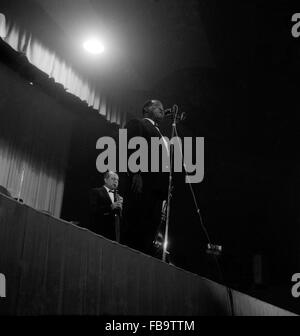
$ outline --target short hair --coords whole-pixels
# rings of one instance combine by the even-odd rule
[[[157,100],[148,100],[144,103],[143,108],[143,110],[142,111],[143,115],[148,112],[147,109],[153,105],[156,101]]]
[[[110,174],[112,173],[117,175],[117,173],[113,171],[109,170],[105,172],[104,175],[104,180],[108,178],[109,178]]]
[[[105,172],[104,175],[104,180],[108,178],[109,178],[111,171],[109,170]]]

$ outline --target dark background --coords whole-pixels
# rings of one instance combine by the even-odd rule
[[[299,121],[297,75],[299,71],[299,41],[291,36],[291,16],[295,11],[284,2],[267,6],[250,3],[227,2],[222,4],[211,1],[198,3],[203,16],[217,63],[217,68],[198,67],[185,69],[173,73],[156,84],[152,92],[168,106],[176,102],[188,115],[188,119],[177,128],[182,136],[205,136],[205,177],[202,183],[193,185],[204,221],[212,242],[223,246],[223,255],[220,260],[226,282],[233,287],[283,307],[298,310],[300,305],[291,295],[291,275],[299,271],[300,171],[298,148]],[[171,259],[174,264],[196,273],[221,281],[220,277],[213,259],[205,253],[207,242],[199,221],[188,186],[184,182],[184,176],[177,176],[172,206],[172,218],[170,232],[170,245]],[[262,284],[255,284],[253,267],[255,254],[262,256]],[[95,163],[96,152],[91,150],[91,165]],[[84,127],[77,133],[81,136],[89,129]],[[81,152],[76,145],[75,158],[80,162],[77,155]],[[87,148],[93,148],[94,139]],[[171,130],[166,126],[166,133]],[[81,168],[81,173],[88,171]]]
[[[300,40],[291,36],[291,16],[299,10],[291,1],[275,1],[268,5],[257,2],[219,1],[198,1],[198,10],[205,28],[215,65],[211,67],[202,65],[177,69],[155,82],[149,91],[151,96],[162,100],[166,107],[175,103],[188,114],[188,119],[177,128],[182,136],[205,136],[205,177],[202,183],[193,185],[204,221],[212,242],[223,246],[223,254],[220,259],[226,283],[234,288],[253,295],[274,304],[300,313],[299,302],[291,296],[292,275],[300,271],[300,160],[298,147],[299,123],[299,87],[298,80],[300,69]],[[108,125],[95,114],[89,118],[83,117],[84,106],[80,106],[76,121],[73,125],[72,144],[67,173],[62,218],[79,221],[81,226],[87,226],[88,218],[87,194],[90,188],[102,183],[101,176],[96,172],[95,163],[98,153],[95,148],[96,141],[100,136],[113,134],[116,129],[114,125]],[[192,198],[183,176],[176,176],[170,232],[170,244],[171,260],[175,265],[221,282],[214,260],[205,252],[207,242],[196,213]],[[253,269],[254,258],[257,254],[262,256],[262,284],[255,284]],[[67,106],[75,113],[78,108]]]

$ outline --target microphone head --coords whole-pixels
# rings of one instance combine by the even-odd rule
[[[186,112],[182,112],[180,115],[180,121],[182,121],[186,120],[187,116]]]
[[[167,118],[174,118],[175,113],[173,108],[169,108],[164,110],[164,117]],[[187,115],[186,112],[182,112],[177,114],[177,120],[182,121],[186,120]]]
[[[168,108],[164,110],[164,115],[167,116],[172,114],[172,108]]]

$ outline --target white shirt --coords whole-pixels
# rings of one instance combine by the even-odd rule
[[[155,123],[152,119],[148,118],[144,118],[144,119],[149,121],[151,122],[153,126],[155,126],[158,131],[160,134],[164,143],[168,156],[169,156],[169,149],[168,144],[165,138],[161,133],[158,127],[154,125],[156,124]]]
[[[107,191],[110,198],[112,202],[113,204],[114,202],[114,195],[113,191],[109,191],[111,190],[106,186],[104,184],[104,186]]]

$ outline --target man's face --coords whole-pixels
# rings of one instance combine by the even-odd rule
[[[150,118],[157,122],[161,121],[164,117],[164,108],[161,102],[160,101],[156,101],[149,107],[149,111],[148,114]]]
[[[105,181],[105,185],[110,189],[116,189],[118,188],[119,178],[117,174],[115,173],[110,173],[108,177],[103,181]]]

